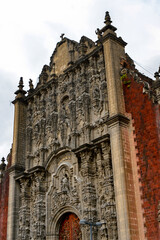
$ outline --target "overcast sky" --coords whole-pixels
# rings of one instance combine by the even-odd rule
[[[160,63],[160,0],[55,0],[6,0],[1,2],[0,13],[0,79],[1,83],[0,92],[0,118],[1,122],[0,127],[0,158],[6,157],[10,150],[13,136],[13,117],[14,107],[11,102],[14,100],[14,93],[17,89],[20,76],[24,77],[25,89],[28,90],[28,82],[29,78],[33,79],[35,84],[44,64],[49,64],[50,58],[55,47],[60,38],[61,33],[65,33],[65,36],[73,40],[79,41],[81,36],[85,35],[95,41],[97,40],[95,30],[104,26],[104,20],[105,12],[109,11],[113,22],[112,23],[117,29],[117,35],[122,37],[128,44],[125,51],[143,68],[137,67],[141,72],[146,74],[152,78],[155,71],[157,71]]]

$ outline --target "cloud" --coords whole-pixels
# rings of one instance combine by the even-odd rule
[[[0,129],[1,134],[0,139],[0,154],[1,158],[2,156],[6,157],[8,154],[10,150],[12,141],[13,125],[13,107],[12,103],[11,103],[14,98],[14,87],[13,82],[11,79],[15,77],[13,73],[10,73],[0,69],[0,75],[1,83],[0,94],[1,98],[0,105],[0,122],[1,120]]]
[[[25,89],[28,89],[28,78],[34,79],[34,84],[39,75],[44,64],[49,64],[50,58],[58,41],[61,33],[65,33],[66,37],[74,40],[79,41],[83,34],[95,41],[98,40],[94,30],[104,27],[104,20],[105,12],[109,11],[114,25],[117,29],[117,35],[122,37],[128,43],[126,50],[130,57],[144,67],[153,73],[158,69],[160,62],[160,24],[160,15],[158,9],[160,9],[160,1],[158,0],[92,0],[61,0],[57,1],[51,0],[29,0],[25,1],[17,0],[6,0],[1,4],[0,13],[0,25],[1,29],[0,50],[0,74],[1,84],[0,93],[1,99],[0,104],[1,118],[1,124],[0,129],[2,133],[0,137],[0,156],[6,156],[9,151],[12,140],[13,118],[13,106],[9,104],[14,98],[14,92],[17,88],[19,77],[24,76]],[[147,74],[149,74],[139,67],[139,70]]]
[[[48,50],[46,46],[45,48],[45,38],[41,35],[37,33],[38,34],[32,34],[26,33],[28,34],[24,34],[22,42],[23,50],[23,55],[25,56],[24,63],[24,68],[28,70],[28,72],[27,74],[25,70],[25,75],[30,75],[28,74],[34,73],[38,74],[41,66],[41,69],[43,65],[46,60],[48,61]],[[32,77],[31,75],[30,77]]]

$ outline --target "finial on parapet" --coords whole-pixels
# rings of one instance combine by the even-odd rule
[[[5,162],[5,158],[3,156],[1,161],[3,165]]]
[[[99,40],[102,36],[102,33],[100,29],[98,27],[97,30],[95,32],[98,37]]]
[[[3,157],[1,161],[2,163],[0,165],[0,170],[3,171],[4,171],[6,166],[5,162],[5,158]]]
[[[23,84],[23,77],[20,77],[19,86],[18,84],[19,90],[23,90],[24,85]]]
[[[32,79],[29,79],[29,86],[30,90],[33,90],[34,88]]]
[[[80,40],[80,43],[78,49],[80,56],[82,57],[86,54],[87,50],[87,46],[85,42],[85,36],[82,36]]]
[[[105,15],[105,19],[104,23],[107,25],[111,25],[112,21],[111,20],[110,15],[108,11],[106,11]]]
[[[32,79],[29,79],[29,88],[28,93],[30,94],[32,91],[33,93],[34,87]]]
[[[105,16],[105,22],[104,20],[105,26],[101,29],[97,28],[96,33],[98,37],[99,41],[101,39],[108,34],[116,36],[116,35],[115,31],[118,29],[111,24],[112,23],[111,18],[108,11],[106,11]]]
[[[31,91],[34,87],[33,88],[33,83],[32,79],[29,79],[29,87]]]
[[[160,67],[159,65],[159,69],[156,73],[155,71],[154,77],[156,78],[156,81],[159,81],[160,79]]]
[[[23,89],[24,85],[23,84],[23,77],[20,77],[18,88],[20,88],[14,93],[17,95],[16,98],[21,98],[23,95],[23,98],[26,93],[25,89],[24,91]],[[14,101],[13,102],[14,104]]]

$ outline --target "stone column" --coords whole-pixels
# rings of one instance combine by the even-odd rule
[[[105,21],[105,26],[98,32],[101,36],[100,40],[103,45],[104,53],[105,67],[107,82],[108,99],[109,109],[109,115],[108,126],[110,135],[112,160],[113,170],[114,183],[116,204],[117,217],[118,233],[118,240],[130,240],[131,238],[129,221],[129,217],[126,185],[124,159],[125,158],[123,140],[123,132],[127,125],[129,121],[124,115],[125,109],[123,94],[122,85],[120,79],[120,58],[125,56],[124,48],[126,44],[121,38],[117,38],[116,33],[115,34],[116,28],[111,24],[112,22],[108,12],[106,12]]]
[[[9,190],[8,211],[7,232],[7,240],[17,240],[18,226],[17,228],[18,222],[19,200],[20,191],[18,182],[15,181],[15,176],[19,173],[24,171],[24,160],[25,156],[24,152],[25,148],[25,134],[26,114],[25,93],[26,93],[23,89],[23,79],[21,78],[19,82],[19,89],[15,92],[16,96],[15,100],[13,102],[14,106],[15,104],[14,124],[13,145],[12,151],[12,155],[11,166],[9,170],[10,171],[9,176]]]
[[[23,90],[23,80],[21,77],[19,84],[19,89],[15,92],[16,96],[15,101],[14,99],[13,103],[15,107],[14,118],[14,125],[13,140],[12,159],[12,166],[17,164],[23,166],[24,166],[25,150],[25,145],[26,119],[26,108],[25,97],[26,91]]]
[[[114,185],[115,193],[116,207],[117,215],[118,235],[118,239],[121,240],[127,240],[131,239],[130,235],[129,218],[127,199],[126,181],[125,176],[125,175],[124,154],[122,138],[123,130],[126,126],[125,118],[122,120],[114,118],[113,117],[112,121],[108,122],[110,135],[111,136],[110,141],[111,139],[111,147],[113,171]]]
[[[9,175],[9,192],[8,207],[8,211],[7,228],[7,240],[17,240],[18,238],[18,217],[19,201],[19,197],[20,193],[19,184],[16,182],[15,181],[14,177],[19,173],[18,169],[13,168]]]

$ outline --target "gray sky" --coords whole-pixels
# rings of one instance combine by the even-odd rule
[[[6,157],[10,150],[12,142],[13,124],[13,116],[14,108],[11,103],[14,99],[14,93],[17,89],[20,76],[24,77],[25,89],[28,90],[28,82],[29,78],[33,79],[35,84],[44,64],[49,64],[50,58],[55,47],[60,38],[61,33],[65,33],[65,37],[78,41],[84,35],[95,41],[97,40],[95,30],[104,26],[104,20],[105,12],[109,11],[113,22],[112,23],[117,29],[117,35],[122,37],[128,44],[126,50],[130,57],[144,68],[137,67],[139,70],[152,78],[155,71],[157,71],[160,63],[160,0],[67,0],[6,0],[1,3],[0,14],[0,79],[1,83],[0,94],[0,118],[1,122],[0,127],[0,158]]]

